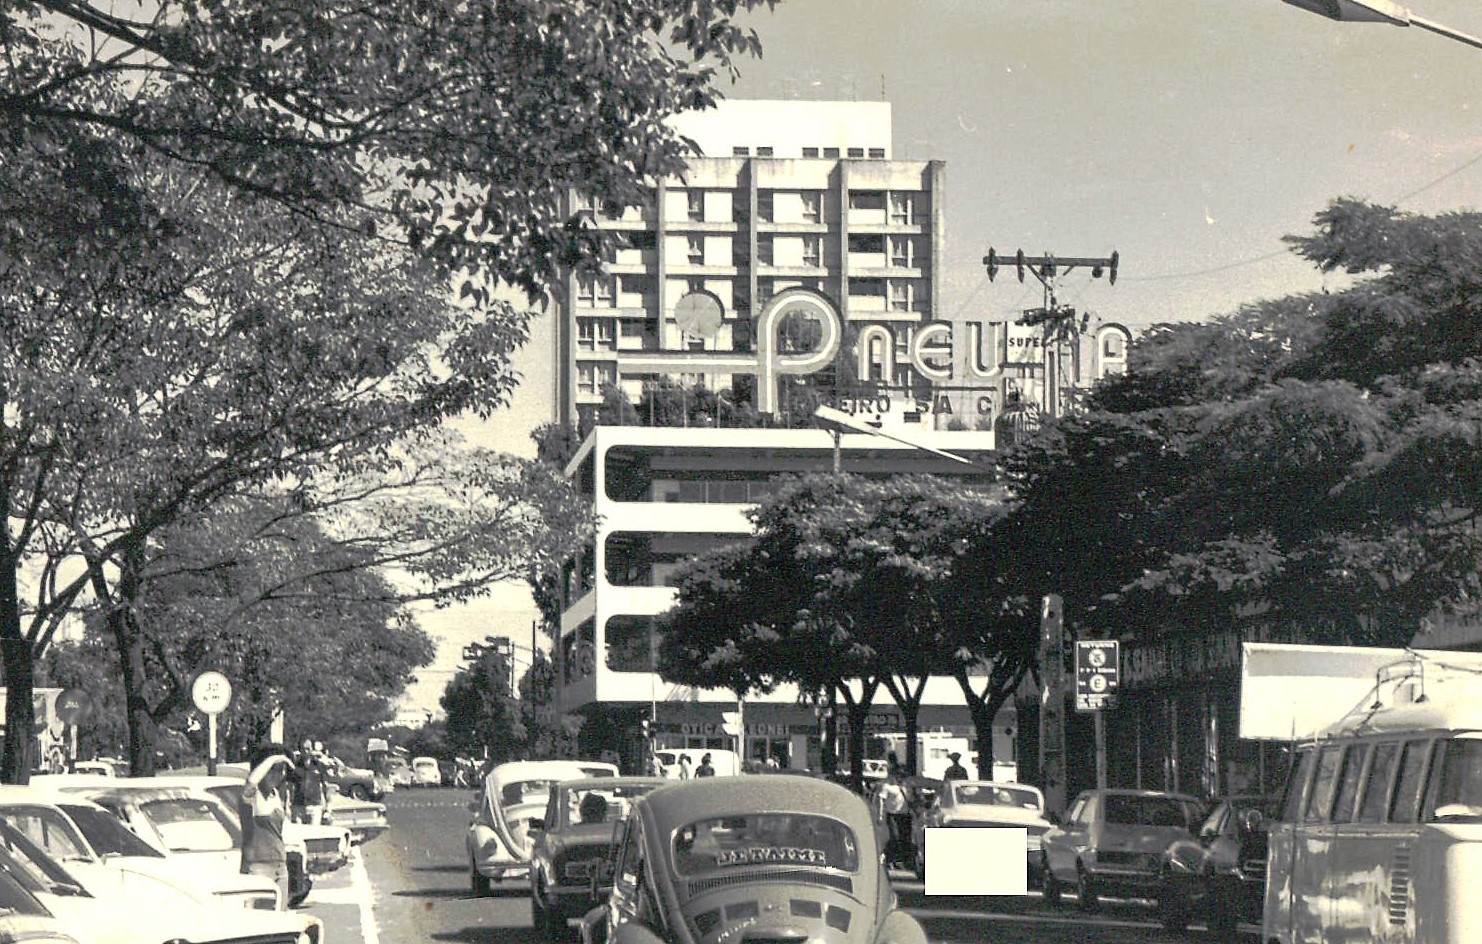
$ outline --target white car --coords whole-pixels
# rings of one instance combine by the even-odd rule
[[[154,877],[176,885],[183,885],[236,907],[271,911],[280,907],[277,885],[269,878],[216,869],[203,870],[189,860],[174,856],[141,839],[106,809],[78,795],[25,786],[0,786],[0,821],[9,824],[43,848],[52,858],[62,861],[85,881],[104,884],[113,881],[112,873],[135,873]]]
[[[441,772],[437,759],[430,757],[418,757],[413,759],[411,766],[413,777],[413,785],[422,786],[441,787],[443,782]]]
[[[1031,880],[1038,877],[1042,861],[1041,839],[1054,825],[1046,818],[1043,794],[1033,786],[1012,782],[960,780],[943,782],[929,806],[914,813],[912,842],[915,872],[924,882],[927,869],[925,831],[932,828],[975,828],[1016,827],[1025,829],[1026,842],[1025,855],[1026,874]]]
[[[552,783],[598,775],[617,776],[616,765],[587,761],[548,760],[511,762],[497,766],[485,777],[469,810],[474,814],[466,835],[471,889],[475,895],[488,895],[492,882],[508,876],[528,877],[533,840],[531,830],[542,826]]]
[[[7,823],[0,823],[0,841],[9,870],[85,944],[156,944],[160,941],[189,941],[193,944],[226,944],[249,939],[255,944],[323,944],[323,922],[310,915],[233,908],[157,877],[117,870],[100,872],[92,882],[77,877],[23,833]]]

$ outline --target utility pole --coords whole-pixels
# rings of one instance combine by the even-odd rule
[[[1052,417],[1062,415],[1065,409],[1059,394],[1065,379],[1059,376],[1060,350],[1064,343],[1073,341],[1085,328],[1089,316],[1083,314],[1077,321],[1077,311],[1072,307],[1060,305],[1056,293],[1057,279],[1081,266],[1090,266],[1092,278],[1108,277],[1109,284],[1115,284],[1119,263],[1119,253],[1114,251],[1107,257],[1057,257],[1048,253],[1037,256],[1027,256],[1022,249],[1017,251],[1013,259],[1019,281],[1024,283],[1026,271],[1035,276],[1043,286],[1043,307],[1024,312],[1019,324],[1044,325],[1044,401],[1041,408]],[[990,281],[995,279],[1001,265],[1007,261],[991,248],[983,259]]]
[[[1065,694],[1063,604],[1061,597],[1055,594],[1048,594],[1042,600],[1040,657],[1043,688],[1040,715],[1040,766],[1043,793],[1048,811],[1059,814],[1064,812],[1067,800],[1065,742]]]

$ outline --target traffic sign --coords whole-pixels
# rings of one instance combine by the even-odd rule
[[[220,672],[206,671],[197,676],[192,685],[192,700],[197,709],[208,715],[213,717],[226,709],[231,702],[232,688],[230,681]]]
[[[90,713],[92,705],[90,699],[82,689],[68,688],[59,693],[55,701],[54,710],[56,716],[64,725],[75,725]]]
[[[1119,642],[1114,640],[1084,640],[1075,642],[1075,657],[1076,679],[1075,706],[1077,711],[1099,711],[1115,707],[1115,694],[1119,684]]]

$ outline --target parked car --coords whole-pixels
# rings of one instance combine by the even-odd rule
[[[1042,836],[1044,900],[1058,905],[1065,887],[1074,887],[1082,909],[1094,910],[1102,893],[1124,896],[1156,897],[1161,887],[1165,852],[1176,840],[1192,840],[1192,830],[1202,818],[1202,803],[1192,796],[1156,791],[1111,789],[1084,791],[1075,799],[1061,823]]]
[[[415,777],[409,762],[405,757],[395,754],[391,754],[386,757],[386,777],[389,781],[392,788],[408,788],[414,785]]]
[[[325,823],[349,830],[352,846],[372,841],[390,828],[385,804],[369,800],[361,800],[338,793],[332,793],[328,800]],[[218,777],[235,779],[237,790],[249,772],[244,764],[217,765]],[[235,808],[235,795],[231,793],[229,785],[225,787],[208,786],[210,790]],[[187,768],[177,771],[178,775],[196,777],[205,776],[205,768]]]
[[[73,762],[71,773],[79,775],[92,775],[106,777],[115,777],[117,772],[113,764],[106,761],[97,760],[89,761],[80,760]]]
[[[826,941],[832,944],[925,944],[927,938],[916,918],[900,908],[885,868],[868,805],[848,789],[817,778],[783,775],[751,778],[710,778],[662,787],[635,801],[615,853],[613,887],[606,903],[582,918],[583,941],[648,944],[700,941]]]
[[[340,794],[359,800],[381,801],[386,794],[393,792],[395,786],[389,777],[367,768],[356,768],[335,757],[325,757],[325,776]]]
[[[121,778],[101,785],[65,787],[106,808],[139,836],[162,851],[187,858],[199,868],[236,873],[240,868],[242,832],[235,808],[199,786],[151,784],[148,778]],[[289,871],[289,898],[280,907],[292,907],[304,902],[314,885],[308,869],[308,854],[303,845],[285,836],[286,858]]]
[[[513,875],[527,877],[534,836],[531,831],[541,828],[553,785],[563,781],[584,779],[590,776],[583,768],[584,762],[565,760],[517,761],[496,766],[484,778],[469,808],[473,816],[466,835],[471,890],[476,895],[488,895],[492,882]]]
[[[535,929],[552,940],[568,935],[568,919],[580,917],[601,900],[611,888],[610,855],[615,824],[625,820],[635,799],[668,782],[657,777],[603,777],[560,782],[552,789],[541,826],[535,831],[530,868],[532,919]]]
[[[105,881],[106,871],[89,882],[76,876],[30,838],[8,823],[0,823],[0,841],[7,871],[17,876],[52,913],[78,932],[80,940],[94,944],[156,944],[160,941],[190,941],[194,944],[239,944],[319,944],[323,939],[322,922],[314,916],[232,908],[155,877],[118,872],[111,875],[119,881]]]
[[[286,844],[303,848],[305,867],[311,875],[325,874],[339,869],[348,862],[353,841],[349,828],[337,822],[312,824],[289,821],[285,823],[283,835]],[[239,804],[246,778],[244,771],[240,777],[230,773],[219,773],[214,776],[204,775],[168,775],[149,778],[136,778],[128,782],[137,783],[145,782],[160,786],[181,786],[193,789],[202,789],[219,799],[234,815],[240,828],[240,815]]]
[[[25,873],[24,867],[18,862],[14,861],[7,850],[0,846],[0,944],[93,944],[51,912],[30,889],[34,884]]]
[[[1268,842],[1266,828],[1273,811],[1273,800],[1263,796],[1235,796],[1222,799],[1215,804],[1192,840],[1179,839],[1167,849],[1163,888],[1159,891],[1160,917],[1166,927],[1181,931],[1192,917],[1201,917],[1211,931],[1227,938],[1235,933],[1239,921],[1259,924],[1262,919]]]
[[[917,876],[925,883],[927,867],[925,833],[928,828],[963,828],[1020,827],[1026,830],[1026,869],[1030,884],[1039,883],[1042,866],[1041,839],[1053,826],[1045,816],[1043,794],[1035,787],[1023,784],[986,781],[943,781],[932,801],[912,811],[912,848]]]
[[[171,855],[140,838],[108,810],[78,795],[27,786],[4,786],[0,788],[0,818],[33,840],[54,858],[64,862],[85,881],[101,882],[115,873],[139,873],[193,889],[235,907],[270,910],[279,908],[277,883],[266,877],[212,869],[203,870],[186,858]]]
[[[417,757],[412,761],[411,768],[413,776],[412,784],[416,786],[433,787],[441,787],[444,781],[438,759],[431,757]]]

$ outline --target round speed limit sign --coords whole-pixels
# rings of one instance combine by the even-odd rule
[[[214,716],[225,710],[231,702],[232,688],[230,681],[220,672],[208,671],[200,674],[193,682],[191,692],[193,702],[197,709],[208,715]]]

